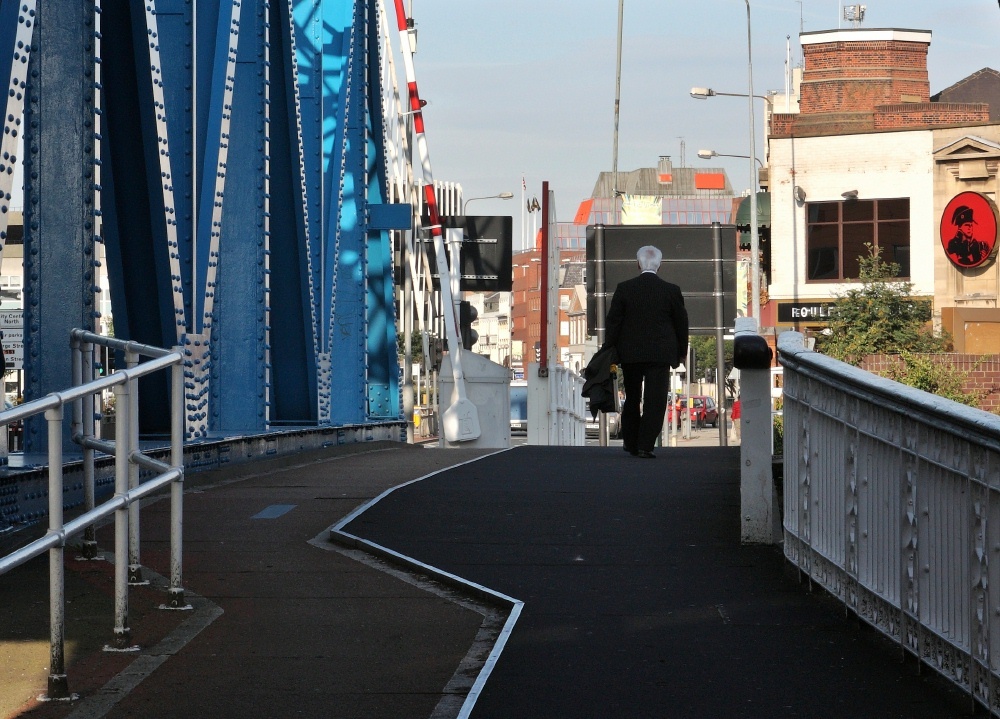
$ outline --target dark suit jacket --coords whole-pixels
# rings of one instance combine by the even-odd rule
[[[585,382],[581,391],[582,396],[589,398],[589,409],[595,419],[598,412],[613,412],[617,410],[616,393],[614,378],[611,372],[611,366],[619,362],[614,347],[605,344],[591,359],[584,371]]]
[[[617,285],[607,317],[605,345],[615,346],[622,364],[645,362],[662,362],[675,368],[687,355],[689,325],[682,292],[677,285],[664,281],[653,272],[644,272],[638,276]]]

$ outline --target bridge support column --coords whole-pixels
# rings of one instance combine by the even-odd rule
[[[770,369],[772,354],[763,337],[758,334],[756,318],[737,318],[734,348],[734,364],[740,371],[741,449],[741,539],[743,543],[762,544],[778,544],[782,536],[778,498],[774,484],[772,468],[772,444],[773,422],[771,414]]]

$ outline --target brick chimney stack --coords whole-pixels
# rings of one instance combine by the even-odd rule
[[[772,136],[815,136],[988,121],[988,106],[980,103],[931,103],[926,59],[931,39],[931,31],[895,29],[863,29],[859,28],[803,33],[799,36],[804,55],[804,68],[801,81],[798,114],[775,113],[772,117]]]

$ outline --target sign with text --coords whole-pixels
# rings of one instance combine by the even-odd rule
[[[831,302],[813,302],[779,302],[777,307],[778,313],[778,322],[791,324],[798,323],[827,323],[835,311],[835,305]]]
[[[0,330],[4,330],[23,327],[23,309],[14,309],[12,310],[0,310]]]
[[[2,330],[3,334],[2,345],[7,370],[18,370],[23,369],[23,329],[19,327],[17,328],[5,328]]]

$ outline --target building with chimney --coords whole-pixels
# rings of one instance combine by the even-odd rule
[[[1000,271],[996,262],[998,169],[1000,165],[1000,126],[990,108],[1000,104],[998,74],[988,68],[931,97],[926,60],[932,33],[919,30],[858,28],[800,34],[805,63],[797,88],[798,112],[772,111],[768,140],[769,218],[771,262],[763,262],[762,326],[822,330],[825,306],[858,281],[859,257],[866,256],[868,243],[880,248],[883,259],[899,264],[899,278],[912,283],[914,296],[932,299],[936,322],[955,337],[956,351],[1000,352]],[[964,228],[975,233],[976,251],[962,254],[954,241],[968,216],[973,218]]]

